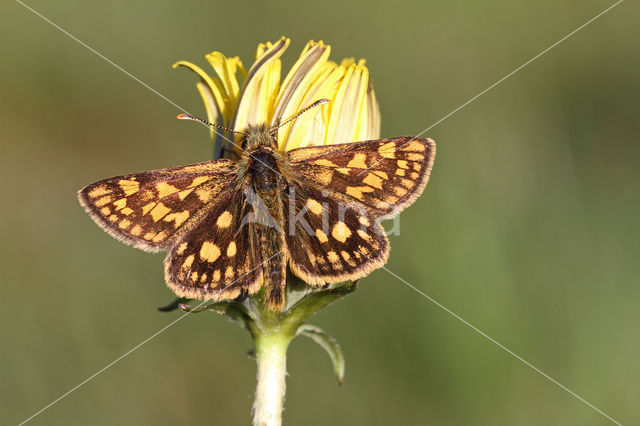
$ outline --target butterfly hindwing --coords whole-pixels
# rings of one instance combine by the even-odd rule
[[[94,220],[99,225],[114,237],[126,243],[148,251],[156,251],[168,248],[179,233],[196,223],[209,201],[218,197],[234,178],[236,174],[236,169],[230,160],[218,160],[185,166],[114,177],[91,184],[81,190],[78,195],[80,202]]]
[[[310,285],[321,285],[362,278],[381,266],[387,261],[389,250],[388,240],[381,226],[375,218],[358,203],[345,203],[335,199],[331,194],[325,191],[302,185],[291,187],[285,209],[286,239],[290,258],[289,263],[292,271]]]
[[[326,188],[339,200],[345,203],[356,202],[361,204],[377,217],[383,219],[393,217],[414,201],[422,192],[428,180],[435,155],[435,143],[430,139],[406,137],[323,146],[299,148],[288,152],[287,156],[294,173],[300,177],[300,181],[321,188]]]
[[[165,278],[170,288],[181,297],[218,300],[235,298],[244,290],[251,294],[259,289],[263,282],[263,266],[262,253],[255,248],[255,233],[257,225],[254,221],[252,207],[247,201],[242,191],[236,188],[231,188],[214,201],[213,205],[202,220],[182,235],[169,251],[165,260]]]

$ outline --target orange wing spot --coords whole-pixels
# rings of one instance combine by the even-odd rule
[[[353,261],[350,256],[348,252],[344,251],[341,251],[341,254],[343,258],[349,266],[354,267],[356,266],[356,262]]]
[[[311,198],[307,200],[306,204],[310,211],[316,215],[320,215],[322,212],[322,206],[319,202]]]
[[[417,180],[419,176],[420,175],[416,172],[412,172],[410,175],[410,178],[414,180]]]
[[[155,185],[159,198],[163,198],[179,191],[177,188],[165,182],[161,182]]]
[[[406,172],[404,169],[399,168],[397,169],[396,170],[395,174],[399,176],[405,176]]]
[[[183,211],[178,213],[174,213],[168,214],[164,217],[163,221],[168,222],[174,221],[174,227],[177,228],[189,218],[190,214],[189,210],[185,210]]]
[[[420,142],[416,140],[411,140],[411,141],[407,143],[400,148],[401,151],[419,151],[421,152],[426,150],[426,146]]]
[[[361,255],[359,252],[360,251],[354,251],[354,253],[353,253],[358,260],[360,260],[362,256]]]
[[[389,142],[382,145],[378,148],[378,154],[382,156],[383,157],[392,159],[395,158],[395,151],[396,143],[392,141],[393,142]]]
[[[214,287],[214,283],[216,283],[216,284],[220,281],[221,275],[221,271],[219,270],[215,270],[213,273],[212,277],[212,281],[211,286]]]
[[[196,193],[201,202],[205,203],[209,201],[211,198],[212,194],[211,190],[205,189],[200,189],[196,190]]]
[[[154,232],[148,232],[142,237],[146,240],[151,240],[155,237],[156,233]]]
[[[199,273],[195,271],[194,270],[191,274],[190,279],[191,277],[191,281],[196,282],[197,282]]]
[[[417,162],[414,162],[413,165],[413,169],[416,171],[420,171],[421,169],[421,163]]]
[[[405,157],[412,161],[423,161],[425,157],[423,154],[415,153],[408,153]]]
[[[151,202],[142,207],[143,216],[144,215],[145,215],[158,203],[154,202]]]
[[[232,257],[237,253],[237,247],[235,242],[233,241],[228,245],[226,253],[227,257],[231,258]]]
[[[122,214],[127,215],[131,215],[129,214],[133,213],[133,209],[129,208],[130,207],[126,207],[121,210],[121,211]]]
[[[166,240],[167,235],[164,231],[160,231],[162,232],[157,233],[152,240],[155,244],[156,243],[163,241],[165,238]]]
[[[386,172],[382,171],[374,171],[372,172],[383,179],[388,180],[388,174]]]
[[[366,177],[363,179],[363,183],[364,183],[370,186],[380,189],[382,189],[382,179],[374,174],[372,173],[368,173]]]
[[[127,203],[127,199],[126,198],[122,198],[118,200],[113,202],[114,207],[115,205],[116,210],[120,210],[124,208],[125,207]]]
[[[406,160],[398,160],[397,163],[398,167],[404,169],[408,169],[408,161]]]
[[[229,282],[229,281],[233,280],[234,276],[234,271],[233,267],[229,266],[228,266],[225,271],[225,282]]]
[[[185,251],[188,245],[188,243],[186,242],[184,242],[180,244],[177,249],[176,252],[178,255],[182,255]]]
[[[160,201],[150,212],[150,213],[154,222],[158,222],[161,219],[171,211],[171,209],[167,207],[162,203]]]
[[[319,160],[315,160],[312,164],[323,166],[332,167],[338,167],[338,165],[337,165],[331,161],[326,159],[317,159]]]
[[[118,225],[120,229],[126,229],[131,225],[131,221],[127,219],[122,219]]]
[[[180,191],[178,194],[178,196],[182,202],[193,190],[194,189],[185,189],[187,190]]]
[[[109,203],[113,200],[113,197],[109,196],[105,196],[95,201],[94,204],[98,207],[102,207]]]
[[[195,187],[200,185],[212,179],[212,177],[208,176],[197,176],[199,177],[195,177],[192,182],[189,186],[189,188]]]
[[[129,231],[131,235],[138,236],[142,233],[142,228],[138,225],[134,225],[134,227]]]
[[[199,254],[201,259],[211,263],[215,261],[221,254],[220,250],[218,246],[206,240],[202,245]]]
[[[401,184],[405,187],[409,189],[414,185],[412,180],[406,179],[401,179]]]
[[[344,243],[351,235],[352,233],[350,229],[348,228],[344,222],[339,221],[333,228],[332,231],[332,236],[337,240]]]
[[[329,251],[327,254],[327,259],[333,264],[341,262],[339,257],[335,251]]]
[[[398,186],[397,185],[394,189],[395,194],[399,197],[401,197],[405,195],[408,191],[408,190],[402,187]]]
[[[111,211],[109,207],[105,207],[100,210],[100,212],[105,216],[109,216],[111,213]]]
[[[217,226],[221,228],[226,228],[230,226],[233,217],[229,211],[223,211],[225,212],[221,213],[216,222]]]
[[[363,199],[363,193],[369,192],[373,192],[374,190],[373,188],[366,186],[361,187],[357,187],[347,186],[346,190],[346,194],[358,199],[361,200]]]
[[[202,283],[206,282],[207,278],[207,273],[206,272],[202,273],[202,274],[200,278],[200,283]]]
[[[181,266],[181,268],[186,270],[190,268],[193,263],[195,256],[192,254],[185,258],[185,259]]]
[[[90,198],[96,198],[105,195],[109,194],[113,191],[109,188],[105,186],[98,186],[90,191],[88,194]]]
[[[366,241],[369,242],[372,240],[372,237],[363,230],[359,229],[357,232],[360,237]]]
[[[131,178],[133,179],[123,180],[119,180],[118,184],[119,184],[120,188],[124,191],[125,195],[128,196],[138,192],[139,188],[139,182],[138,182],[134,180],[136,178]]]
[[[347,165],[348,168],[355,168],[366,169],[367,167],[366,162],[366,158],[367,158],[366,154],[360,153],[356,153],[352,159]]]
[[[115,222],[120,218],[117,215],[113,214],[108,218],[110,222]]]
[[[349,168],[335,168],[336,171],[346,175],[350,173],[351,169]]]
[[[367,217],[363,216],[360,216],[359,219],[359,223],[365,226],[370,226],[370,222]]]
[[[359,251],[365,256],[367,256],[369,254],[369,250],[367,248],[363,246],[359,246]]]
[[[328,237],[327,236],[322,230],[318,229],[317,228],[315,232],[316,236],[321,243],[324,243],[328,241]]]

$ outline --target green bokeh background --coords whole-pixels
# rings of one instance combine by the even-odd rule
[[[628,0],[426,133],[439,143],[432,181],[423,196],[401,216],[401,235],[393,237],[389,269],[622,423],[640,424],[640,261],[640,167],[640,56],[639,5]],[[2,58],[0,70],[0,194],[0,288],[0,424],[17,424],[181,315],[154,310],[173,298],[163,281],[162,255],[151,255],[122,245],[102,232],[79,207],[74,193],[85,184],[111,175],[209,160],[208,131],[174,119],[177,109],[16,2],[0,5]],[[191,73],[172,70],[171,63],[184,58],[205,66],[204,54],[216,49],[250,63],[257,43],[287,35],[293,39],[283,65],[290,66],[308,39],[321,39],[333,46],[332,59],[353,56],[367,58],[381,106],[383,136],[417,134],[612,4],[609,0],[568,1],[322,2],[119,1],[102,2],[30,0],[26,3],[185,109],[204,115]],[[379,270],[363,281],[357,293],[320,313],[312,322],[333,334],[342,344],[347,359],[346,384],[337,387],[326,355],[309,341],[298,339],[290,347],[285,425],[601,425],[614,424],[391,275]],[[253,345],[247,333],[212,313],[202,313],[180,321],[32,420],[32,425],[243,425],[249,422],[256,366],[246,353]]]

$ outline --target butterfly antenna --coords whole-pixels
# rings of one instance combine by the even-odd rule
[[[189,120],[194,121],[222,130],[227,131],[232,133],[245,134],[244,132],[238,131],[233,130],[223,126],[217,124],[211,123],[205,120],[187,113],[181,113],[176,118],[180,120]]]
[[[283,126],[299,117],[299,116],[316,107],[320,105],[329,103],[330,101],[327,99],[321,99],[317,101],[308,106],[301,110],[291,117],[278,124],[271,129],[272,131],[278,129]]]

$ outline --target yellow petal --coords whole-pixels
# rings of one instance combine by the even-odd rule
[[[282,84],[276,101],[274,114],[271,123],[273,125],[293,115],[301,109],[305,107],[302,103],[305,94],[310,87],[322,71],[330,53],[330,47],[326,45],[321,41],[316,43],[312,41],[307,44],[302,54],[290,71]],[[281,150],[284,146],[284,142],[291,127],[292,122],[279,129],[278,139]]]
[[[206,55],[205,57],[214,69],[228,96],[229,103],[228,108],[235,108],[240,91],[237,77],[236,75],[238,58],[227,59],[226,56],[219,52],[212,52]]]
[[[331,104],[331,114],[328,128],[325,140],[325,144],[343,143],[356,141],[360,134],[361,118],[366,110],[366,97],[369,75],[367,67],[353,64],[348,67],[345,75],[341,81],[339,87]]]
[[[291,127],[287,135],[280,140],[280,149],[284,151],[307,146],[320,145],[324,144],[329,116],[327,107],[319,107],[314,111],[310,111],[292,122]],[[309,88],[301,101],[301,105],[306,106],[320,99],[330,99],[333,97],[336,85],[345,72],[345,69],[337,66],[334,62],[328,61],[324,65],[322,70],[316,79]]]
[[[228,96],[225,91],[223,86],[219,80],[211,77],[199,67],[192,63],[185,61],[179,61],[174,64],[172,68],[183,66],[191,70],[200,76],[201,80],[207,85],[215,100],[216,105],[226,124],[228,123],[232,113],[227,106],[228,104]]]
[[[205,106],[206,111],[207,115],[207,120],[212,123],[217,123],[219,115],[218,110],[214,96],[210,89],[208,84],[201,80],[201,81],[196,84],[198,92],[199,92]],[[212,139],[215,139],[216,133],[217,133],[212,127],[210,130],[210,135]]]
[[[289,45],[290,40],[283,37],[276,43],[270,46],[262,45],[257,48],[260,55],[249,71],[240,93],[238,104],[233,121],[233,129],[241,130],[252,124],[258,124],[267,123],[273,112],[273,106],[279,86],[281,64],[279,58]]]

